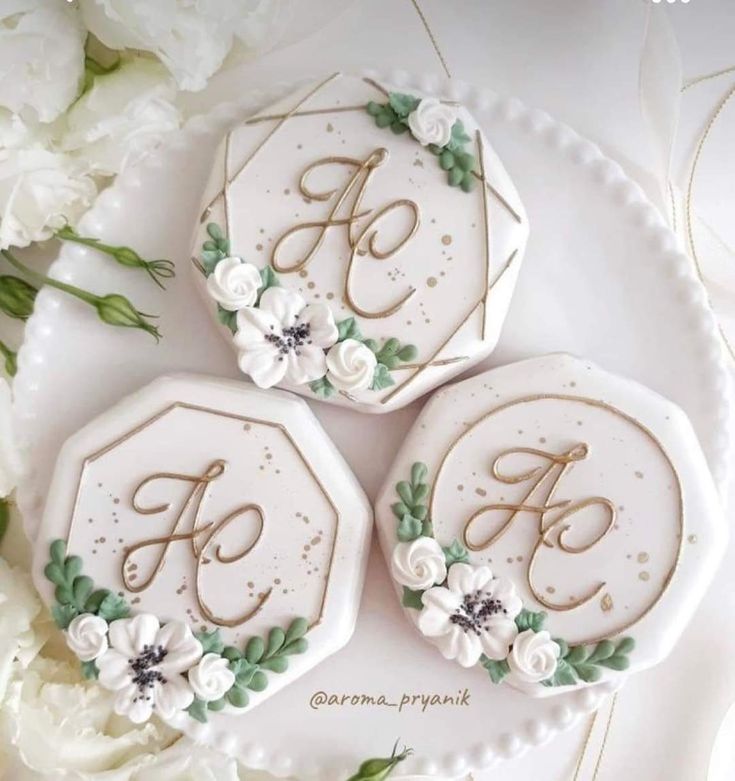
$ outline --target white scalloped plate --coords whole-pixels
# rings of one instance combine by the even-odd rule
[[[401,73],[369,74],[378,80],[462,100],[476,116],[514,179],[528,212],[532,229],[524,268],[498,350],[474,371],[534,354],[562,350],[588,356],[606,368],[642,381],[680,404],[690,415],[719,486],[726,478],[729,449],[729,378],[705,293],[672,234],[638,187],[594,145],[542,112],[528,109],[516,100],[500,100],[491,92],[435,78],[416,78]],[[228,124],[294,88],[295,83],[255,94],[193,122],[168,149],[121,176],[84,220],[83,232],[132,245],[145,255],[174,257],[181,273],[163,294],[142,275],[125,270],[81,247],[65,247],[51,272],[58,278],[102,292],[121,291],[143,310],[160,312],[164,339],[158,347],[144,334],[103,328],[88,309],[47,288],[39,296],[19,358],[16,411],[34,469],[23,480],[18,496],[29,534],[34,532],[60,442],[92,416],[153,377],[170,370],[195,370],[236,377],[232,354],[211,325],[191,282],[188,265],[191,230],[214,142]],[[602,686],[537,701],[504,687],[493,688],[480,671],[461,669],[447,663],[410,630],[394,597],[381,556],[374,550],[355,637],[345,649],[236,723],[236,730],[226,733],[218,722],[191,730],[221,748],[239,754],[246,763],[282,776],[344,778],[364,756],[384,754],[398,736],[416,750],[401,770],[409,773],[453,775],[486,768],[545,742],[597,707],[610,690]],[[378,419],[316,402],[311,405],[371,496],[376,493],[387,465],[419,409],[420,402]],[[385,695],[390,702],[406,694],[451,694],[468,687],[469,706],[407,707],[345,705],[311,708],[314,693]]]

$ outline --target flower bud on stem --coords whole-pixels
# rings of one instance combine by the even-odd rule
[[[10,275],[0,275],[0,311],[15,319],[25,320],[32,314],[35,297],[38,290],[23,279]]]
[[[8,376],[14,377],[17,371],[17,356],[16,352],[10,349],[4,342],[0,341],[0,353],[4,359],[4,369]]]
[[[142,258],[131,247],[121,246],[114,246],[103,243],[99,239],[81,236],[70,226],[68,225],[56,232],[56,237],[65,241],[69,241],[91,247],[111,257],[123,266],[144,269],[158,286],[165,289],[160,279],[169,279],[175,276],[175,268],[172,261],[163,259],[149,261]]]
[[[392,772],[396,765],[403,761],[412,753],[412,749],[406,748],[401,752],[397,753],[398,742],[395,743],[391,756],[387,758],[380,758],[368,759],[361,764],[356,774],[350,777],[349,781],[383,781]]]
[[[98,296],[80,288],[40,274],[24,265],[7,250],[1,250],[0,254],[14,267],[40,287],[45,284],[75,297],[94,307],[102,321],[108,324],[116,326],[138,328],[150,334],[158,341],[161,337],[157,327],[147,321],[155,316],[139,312],[126,297],[118,294],[110,294],[103,296]]]

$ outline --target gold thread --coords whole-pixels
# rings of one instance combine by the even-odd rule
[[[465,361],[469,359],[469,356],[464,355],[422,363],[407,363],[397,366],[390,371],[395,371],[415,369],[426,367],[432,367],[443,366]]]
[[[625,631],[644,618],[659,601],[667,589],[678,568],[681,557],[685,525],[681,480],[677,471],[660,442],[653,433],[639,421],[608,403],[585,397],[560,394],[537,394],[510,400],[484,413],[473,423],[467,426],[452,442],[441,458],[431,488],[429,499],[429,517],[438,518],[435,505],[437,489],[444,468],[450,456],[459,445],[461,441],[489,418],[511,407],[544,400],[570,401],[605,410],[619,417],[635,427],[654,444],[671,469],[674,479],[679,510],[677,535],[678,543],[673,564],[663,581],[655,600],[640,614],[615,630],[615,635]],[[607,638],[605,635],[577,641],[581,644],[593,643]]]
[[[481,337],[484,341],[486,337],[488,319],[487,302],[489,291],[490,251],[490,240],[489,213],[487,199],[487,188],[481,187],[483,200],[484,238],[486,291],[483,297],[483,314],[481,328]],[[481,133],[476,129],[476,143],[478,151],[478,156],[482,181],[485,182],[484,149]]]
[[[261,142],[246,159],[234,175],[228,179],[226,172],[223,187],[206,206],[205,209],[210,209],[218,197],[225,192],[227,188],[242,172],[245,168],[272,137],[302,105],[312,98],[324,87],[330,82],[340,75],[339,72],[335,72],[318,84],[303,97],[283,118],[278,121]],[[232,131],[231,131],[227,135],[228,139]]]
[[[682,93],[686,91],[690,88],[696,85],[729,73],[735,72],[735,66],[730,66],[730,67],[696,77],[693,78],[680,89]]]
[[[66,535],[67,549],[71,550],[71,539],[81,494],[82,478],[87,467],[118,446],[131,438],[175,409],[183,409],[212,415],[245,423],[260,425],[280,431],[294,450],[318,487],[322,495],[334,513],[335,519],[335,528],[318,617],[308,625],[310,629],[321,623],[327,596],[331,583],[331,573],[334,561],[337,540],[341,518],[336,505],[312,466],[306,458],[288,430],[282,424],[227,412],[190,403],[177,401],[170,404],[158,412],[84,459],[80,471]],[[206,530],[208,525],[200,526],[200,531]]]
[[[295,111],[288,114],[276,114],[257,116],[247,120],[242,124],[249,126],[268,121],[276,121],[291,118],[295,118],[309,116],[315,116],[334,113],[354,112],[359,111],[363,112],[367,109],[365,104],[350,106],[338,106],[300,111]]]
[[[390,93],[381,85],[373,79],[368,77],[363,77],[363,81],[373,87],[383,95],[388,98]]]
[[[688,181],[685,205],[685,213],[687,236],[691,254],[699,280],[703,284],[709,306],[714,311],[697,252],[692,223],[692,206],[695,178],[701,154],[705,143],[714,124],[727,104],[735,93],[735,86],[733,86],[719,103],[706,125],[702,135],[699,140],[696,148]],[[735,361],[735,350],[731,344],[718,318],[717,325],[719,332],[731,358]]]
[[[604,732],[601,746],[594,769],[591,781],[596,781],[602,762],[610,732],[612,722],[618,697],[618,692],[616,692],[612,698],[610,709]]]
[[[588,749],[593,730],[599,714],[599,710],[596,710],[591,716],[589,725],[587,729],[586,734],[581,751],[578,756],[572,781],[579,781],[579,775],[583,764],[584,758]]]
[[[416,0],[411,0],[412,3],[424,27],[436,54],[447,77],[447,78],[451,79],[452,77],[446,62],[440,50],[436,40],[425,16]]]
[[[202,275],[206,276],[206,272],[204,268],[201,263],[196,257],[192,256],[191,261],[193,264]]]
[[[506,198],[486,179],[477,172],[473,171],[472,174],[477,180],[483,182],[484,184],[496,198],[509,212],[516,222],[522,224],[523,220],[519,213],[514,209]]]
[[[231,133],[227,133],[225,139],[223,180],[225,183],[222,190],[225,227],[225,236],[230,237],[230,219],[229,196],[229,182],[227,182],[229,162],[229,154],[231,137]]]

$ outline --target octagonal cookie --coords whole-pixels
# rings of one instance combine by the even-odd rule
[[[516,190],[473,116],[458,103],[415,93],[407,94],[372,79],[336,75],[303,87],[229,132],[219,147],[205,193],[192,251],[195,279],[221,332],[233,346],[239,368],[261,387],[280,385],[305,395],[375,413],[399,408],[487,356],[495,346],[515,284],[528,233],[528,222]]]
[[[528,360],[484,373],[436,393],[411,431],[388,476],[375,508],[380,537],[406,615],[428,641],[452,663],[478,668],[490,685],[504,682],[535,696],[552,695],[656,665],[669,653],[702,598],[725,548],[726,526],[716,490],[691,424],[680,408],[641,385],[603,371],[587,361],[560,354]]]
[[[352,634],[364,576],[372,512],[358,483],[303,401],[289,394],[211,378],[182,375],[160,378],[90,423],[65,443],[55,470],[35,554],[34,577],[70,647],[80,659],[84,673],[115,693],[115,710],[140,723],[155,713],[173,724],[189,717],[205,722],[210,711],[244,712],[339,649]]]

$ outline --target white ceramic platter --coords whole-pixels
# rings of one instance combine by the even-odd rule
[[[705,294],[671,233],[637,186],[595,146],[544,113],[465,85],[395,73],[371,75],[394,84],[461,100],[478,118],[516,185],[529,213],[531,234],[525,263],[497,351],[474,371],[540,353],[563,350],[587,356],[609,370],[635,378],[674,400],[690,415],[718,484],[726,477],[730,436],[728,420],[728,377]],[[82,226],[83,232],[133,246],[146,256],[175,258],[180,273],[164,294],[143,275],[120,268],[84,248],[67,247],[53,268],[54,276],[101,292],[127,293],[141,310],[159,313],[164,339],[158,346],[145,334],[102,327],[88,309],[48,289],[39,294],[16,380],[20,428],[34,468],[21,485],[19,498],[29,533],[36,530],[54,459],[63,440],[97,413],[159,374],[174,370],[194,370],[236,377],[229,348],[217,334],[192,285],[188,255],[200,193],[218,137],[227,125],[295,88],[293,83],[247,97],[243,104],[194,121],[178,142],[140,168],[125,173],[101,198]],[[406,772],[456,774],[490,766],[544,742],[597,707],[609,691],[598,687],[537,702],[507,688],[493,688],[480,671],[449,666],[406,626],[381,557],[374,550],[355,636],[345,649],[237,722],[237,732],[214,734],[213,743],[241,755],[246,763],[284,775],[345,778],[362,757],[384,754],[398,737],[416,751],[402,768]],[[379,419],[313,402],[312,407],[370,495],[375,496],[389,463],[420,408],[421,401]],[[455,695],[467,688],[469,704],[422,705],[420,697],[399,708],[403,695]],[[321,692],[346,698],[342,704],[316,707]]]

